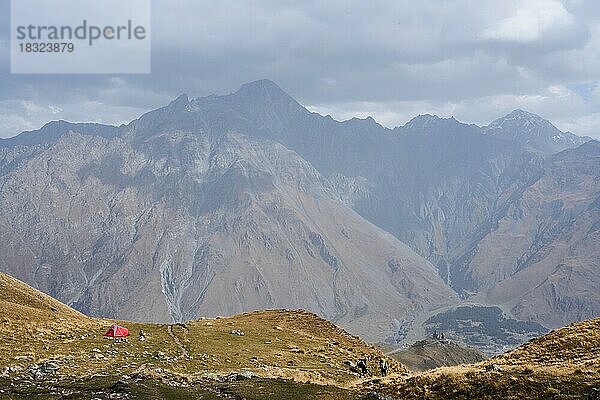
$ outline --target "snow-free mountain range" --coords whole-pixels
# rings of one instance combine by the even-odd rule
[[[190,99],[184,94],[166,106],[119,127],[58,121],[0,142],[0,270],[18,278],[89,315],[152,322],[182,321],[202,316],[228,315],[249,310],[280,308],[306,308],[372,341],[404,342],[417,339],[441,326],[454,338],[493,352],[554,327],[600,315],[600,142],[561,131],[540,117],[518,109],[484,127],[424,114],[395,129],[384,128],[371,118],[339,121],[309,111],[269,80],[261,80],[243,85],[235,94]]]

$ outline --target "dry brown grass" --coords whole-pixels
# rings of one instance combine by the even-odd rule
[[[572,324],[536,339],[510,352],[476,364],[452,367],[442,367],[425,373],[417,374],[408,377],[396,375],[383,380],[379,379],[371,379],[358,385],[363,391],[373,390],[404,399],[583,399],[592,387],[600,387],[600,318]]]
[[[327,394],[322,398],[352,398],[373,390],[401,399],[581,399],[593,385],[600,386],[600,319],[574,324],[532,341],[511,352],[477,364],[439,368],[422,374],[410,374],[396,361],[390,360],[392,375],[384,379],[375,377],[377,359],[383,355],[379,350],[315,315],[305,311],[270,310],[243,314],[226,318],[203,319],[177,325],[145,324],[123,322],[133,334],[127,342],[117,343],[103,338],[103,333],[113,321],[86,317],[53,299],[10,277],[0,274],[0,368],[17,365],[26,368],[29,364],[53,360],[60,365],[60,374],[84,381],[100,374],[120,377],[125,374],[145,377],[154,382],[170,379],[203,385],[211,379],[209,374],[225,375],[232,372],[249,371],[267,380],[257,380],[255,384],[239,384],[240,388],[258,396],[272,385],[285,394],[286,387],[304,388],[309,393],[320,393],[306,383],[322,385],[324,393],[330,389],[335,396]],[[344,361],[368,358],[372,376],[363,379],[351,374]],[[137,341],[137,331],[145,330],[147,341]],[[497,364],[501,371],[486,371],[486,365]],[[244,336],[230,334],[233,330],[244,331]],[[27,361],[14,358],[27,355]]]
[[[600,382],[600,374],[596,371],[579,372],[553,368],[510,367],[497,372],[488,372],[481,368],[473,366],[466,367],[447,367],[409,377],[391,377],[384,381],[378,380],[371,380],[359,386],[362,391],[374,390],[399,399],[501,399],[505,400],[540,399],[584,399],[592,387],[596,387]]]
[[[541,367],[557,366],[561,369],[582,369],[600,367],[598,363],[600,359],[600,318],[574,323],[566,327],[552,331],[546,335],[532,340],[516,349],[495,358],[493,362],[497,364],[518,366],[523,365]]]
[[[233,317],[204,319],[177,325],[145,324],[115,321],[129,327],[131,335],[127,342],[119,343],[103,338],[103,334],[113,321],[87,317],[13,278],[0,274],[0,371],[4,366],[19,365],[24,368],[29,364],[53,360],[58,362],[63,374],[85,377],[100,373],[121,374],[143,373],[150,374],[158,370],[161,374],[170,373],[190,381],[212,373],[223,375],[233,372],[250,371],[256,375],[268,378],[279,377],[298,381],[325,384],[340,384],[356,379],[344,362],[365,357],[373,368],[383,355],[380,350],[311,313],[303,311],[272,310],[241,314]],[[397,362],[390,360],[393,371],[400,372],[404,370]],[[140,329],[144,330],[147,340],[138,342],[137,335]],[[230,334],[234,330],[244,331],[244,336]],[[20,356],[27,356],[28,360],[15,360]]]

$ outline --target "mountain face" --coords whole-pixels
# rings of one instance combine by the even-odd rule
[[[28,155],[2,176],[0,193],[3,269],[83,311],[96,315],[148,321],[182,321],[206,315],[229,315],[244,311],[268,308],[308,308],[373,340],[382,340],[394,327],[393,320],[455,301],[457,296],[438,277],[433,266],[401,242],[365,220],[336,198],[318,171],[292,151],[275,142],[240,134],[166,127],[149,135],[156,115],[152,113],[133,123],[116,138],[79,133],[74,125],[52,143]]]
[[[228,314],[260,308],[307,308],[371,339],[401,338],[406,322],[418,324],[464,299],[490,306],[500,305],[508,314],[550,326],[599,314],[599,301],[573,288],[591,288],[599,268],[589,257],[596,245],[594,204],[598,192],[597,141],[574,147],[587,140],[563,133],[537,116],[518,111],[483,128],[425,114],[391,131],[369,118],[341,122],[308,111],[271,81],[265,80],[246,84],[233,94],[190,99],[184,95],[122,127],[56,122],[0,143],[0,252],[2,269],[90,314],[151,321],[183,320],[202,315]],[[547,138],[549,134],[570,139],[553,148],[524,137]],[[580,151],[588,161],[576,161]],[[564,146],[575,149],[556,154]]]
[[[204,129],[208,132],[251,132],[254,137],[276,141],[296,152],[318,170],[332,185],[340,198],[365,218],[405,242],[436,265],[444,279],[461,289],[462,276],[452,276],[457,264],[479,238],[481,229],[487,231],[507,206],[507,201],[515,197],[541,174],[542,157],[536,154],[524,153],[520,144],[484,135],[479,127],[460,123],[453,119],[444,120],[433,116],[419,116],[403,127],[392,130],[384,128],[371,119],[353,119],[341,122],[309,112],[273,83],[269,81],[258,81],[244,86],[233,95],[208,97],[189,101],[184,95],[166,109],[151,113],[134,123],[151,133],[153,125],[171,129]]]
[[[597,289],[600,284],[600,192],[600,142],[591,141],[579,147],[564,151],[551,157],[548,161],[543,176],[526,190],[521,198],[512,204],[506,214],[498,223],[497,229],[482,240],[475,251],[467,272],[473,290],[486,293],[487,301],[497,304],[504,304],[514,315],[524,319],[543,321],[552,327],[570,322],[585,319],[600,313],[600,294]]]

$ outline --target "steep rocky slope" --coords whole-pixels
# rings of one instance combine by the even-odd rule
[[[173,107],[149,113],[133,125],[149,133],[156,129],[187,129],[191,127],[214,133],[233,131],[247,132],[253,136],[277,141],[297,153],[315,167],[330,184],[340,198],[368,220],[408,244],[437,267],[440,275],[459,293],[469,289],[463,273],[463,264],[478,243],[504,215],[512,202],[543,173],[543,154],[528,152],[521,141],[508,139],[502,135],[494,135],[479,127],[425,114],[415,118],[402,127],[391,130],[384,128],[371,119],[353,119],[341,122],[309,112],[271,81],[264,80],[246,84],[234,94],[193,99],[182,96],[175,101]],[[529,114],[517,121],[524,127],[540,121],[539,117]],[[545,137],[557,130],[546,120],[539,132]]]
[[[505,304],[494,294],[485,296],[497,282],[524,270],[530,272],[512,278],[532,286],[537,280],[527,276],[550,276],[530,269],[532,258],[516,267],[511,258],[522,256],[518,249],[505,249],[506,241],[523,244],[519,233],[490,237],[490,232],[495,233],[523,198],[552,167],[552,153],[584,144],[590,140],[560,131],[549,122],[533,114],[517,110],[483,128],[429,115],[416,117],[404,126],[391,131],[380,126],[372,119],[354,119],[342,122],[308,112],[272,82],[260,81],[245,86],[231,95],[192,100],[188,107],[201,114],[216,107],[232,110],[236,118],[226,120],[220,129],[252,130],[253,134],[279,141],[309,161],[330,183],[341,199],[374,224],[393,234],[435,265],[441,277],[460,295],[467,298],[482,292],[472,300],[488,304]],[[539,313],[521,312],[509,304],[506,311],[514,311],[517,316],[551,326],[558,326],[571,321],[597,316],[594,298],[586,291],[567,300],[569,306],[545,306],[553,292],[547,290],[534,296],[538,301],[533,307]],[[551,220],[554,210],[543,205],[557,196],[595,198],[595,185],[584,185],[578,188],[562,185],[531,199],[531,206]],[[582,270],[570,275],[571,287],[584,287],[598,275],[593,262],[581,261]],[[599,169],[593,167],[586,169],[564,172],[583,179],[592,179]],[[555,222],[555,229],[569,229],[569,220],[564,218]],[[564,236],[556,239],[557,246],[567,246]],[[537,252],[537,256],[553,262],[549,254]],[[588,234],[587,243],[592,246],[598,239]],[[521,296],[518,288],[505,297]],[[594,149],[594,141],[581,148]]]
[[[560,326],[573,321],[597,317],[600,313],[600,295],[597,289],[600,284],[599,244],[600,236],[600,142],[591,141],[577,148],[562,152],[549,159],[544,175],[524,192],[523,196],[512,204],[505,217],[500,220],[496,229],[482,240],[475,251],[466,274],[473,290],[487,294],[486,301],[497,304],[506,304],[516,316],[524,319],[542,321],[550,326]]]
[[[486,240],[528,189],[542,177],[549,166],[545,160],[553,152],[585,143],[589,139],[558,131],[551,123],[535,115],[518,110],[484,128],[427,115],[416,117],[404,126],[392,131],[384,128],[371,119],[353,119],[341,122],[309,112],[270,81],[258,81],[244,86],[234,94],[189,100],[184,97],[177,99],[184,116],[165,120],[162,114],[149,114],[146,124],[156,118],[171,127],[202,126],[211,131],[247,131],[258,137],[275,140],[295,151],[317,169],[341,199],[368,220],[396,236],[434,264],[440,276],[461,296],[469,297],[482,291],[485,295],[492,284],[518,272],[508,258],[514,257],[510,251],[499,253],[502,243],[481,252]],[[543,315],[519,314],[525,317],[552,326],[595,315],[583,305],[577,313],[556,308],[552,311],[560,315],[558,319]],[[481,259],[474,260],[476,253],[486,260],[483,264],[499,262],[499,268],[487,268],[481,275],[470,271],[480,269]],[[484,304],[497,304],[496,299],[479,296]],[[557,188],[566,196],[570,195],[570,187]],[[544,301],[549,292],[539,296]],[[575,281],[587,278],[574,276]],[[510,239],[519,242],[518,235]],[[546,147],[548,140],[555,145]],[[593,269],[588,263],[584,268]]]
[[[274,142],[235,133],[173,130],[151,131],[157,124],[144,125],[156,112],[135,121],[119,138],[77,133],[78,126],[66,126],[65,132],[23,159],[0,178],[0,216],[3,269],[89,314],[142,321],[181,321],[200,316],[228,315],[250,310],[279,307],[309,309],[373,340],[381,340],[394,329],[394,320],[456,300],[430,264],[392,236],[371,225],[335,197],[318,172],[295,153]],[[170,115],[181,111],[176,101],[163,111]]]

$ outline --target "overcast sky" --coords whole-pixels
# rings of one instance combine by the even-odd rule
[[[193,97],[232,92],[243,83],[263,78],[270,78],[309,109],[341,119],[371,115],[382,124],[390,127],[401,125],[417,114],[430,113],[484,125],[516,108],[528,110],[550,120],[561,129],[600,138],[600,2],[593,0],[496,0],[476,1],[332,0],[322,1],[156,0],[152,4],[152,75],[9,75],[9,1],[0,0],[0,137],[9,137],[23,130],[36,128],[53,119],[115,123],[127,122],[145,111],[162,106],[184,91]]]

